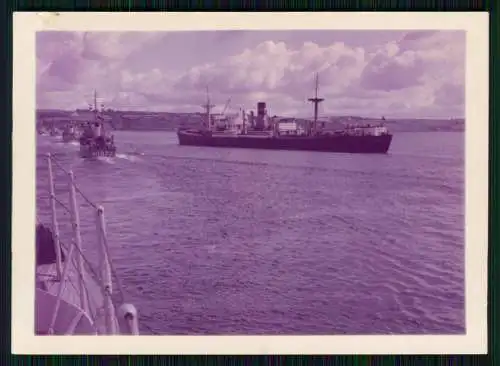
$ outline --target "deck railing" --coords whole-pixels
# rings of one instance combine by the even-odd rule
[[[137,311],[134,306],[124,301],[124,295],[110,256],[106,231],[104,208],[96,205],[85,196],[76,184],[73,172],[65,169],[51,153],[45,156],[48,165],[49,185],[48,190],[50,202],[51,220],[56,257],[56,277],[59,283],[58,292],[49,327],[49,334],[54,332],[54,327],[58,314],[70,268],[73,264],[73,259],[76,259],[76,268],[78,279],[79,304],[75,304],[87,314],[91,320],[95,323],[97,315],[93,313],[90,304],[87,275],[92,275],[93,279],[98,285],[103,299],[104,319],[104,330],[98,330],[97,334],[130,334],[139,335]],[[99,261],[98,270],[94,268],[84,254],[80,226],[79,207],[77,197],[77,192],[92,207],[95,215],[96,235]],[[63,265],[61,256],[62,242],[60,236],[59,225],[56,207],[59,203],[69,214],[71,220],[73,241],[66,248],[66,257]],[[57,198],[55,193],[54,170],[57,166],[68,178],[69,202],[69,208]],[[121,296],[121,303],[117,307],[113,297],[113,276],[117,283],[118,291]],[[89,267],[90,273],[84,270],[85,263]]]

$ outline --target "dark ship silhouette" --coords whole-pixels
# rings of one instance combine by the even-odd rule
[[[349,153],[384,154],[388,152],[393,136],[383,124],[357,124],[345,126],[342,130],[326,131],[318,127],[318,105],[325,100],[318,97],[318,75],[316,75],[316,88],[315,97],[308,99],[314,106],[314,121],[309,121],[303,126],[293,121],[283,122],[267,116],[266,103],[260,101],[257,105],[257,117],[250,113],[248,122],[246,112],[242,111],[241,116],[228,123],[220,124],[221,118],[211,115],[212,106],[207,87],[207,102],[203,106],[206,111],[206,121],[201,129],[178,129],[177,134],[180,146],[181,145],[239,148],[283,150],[298,150]]]
[[[83,130],[81,137],[79,138],[80,146],[80,156],[83,158],[108,157],[114,157],[116,154],[116,147],[114,143],[114,136],[106,132],[104,126],[104,120],[97,107],[97,93],[94,91],[94,106],[89,108],[93,113],[94,116],[93,121],[89,121]]]

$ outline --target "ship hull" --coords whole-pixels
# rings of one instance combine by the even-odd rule
[[[90,159],[100,157],[115,157],[116,153],[116,151],[112,149],[97,149],[85,146],[81,146],[80,149],[80,157]]]
[[[332,135],[308,137],[298,136],[282,136],[278,137],[264,136],[238,135],[229,135],[225,136],[217,135],[209,135],[202,132],[190,130],[179,130],[177,134],[180,145],[191,146],[200,146],[255,149],[319,151],[324,152],[347,153],[378,154],[387,154],[392,140],[392,134],[376,136],[368,135],[360,136],[338,135]]]
[[[89,141],[82,138],[80,142],[80,149],[79,154],[81,158],[88,158],[88,159],[100,157],[115,157],[116,153],[116,148],[114,144],[110,143],[104,143],[96,141]]]

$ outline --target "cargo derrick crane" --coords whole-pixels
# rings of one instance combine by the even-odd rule
[[[225,114],[229,106],[231,101],[231,97],[229,98],[228,98],[223,109],[221,113],[221,116],[226,117],[225,119],[225,123],[224,123],[226,127],[224,128],[229,128],[229,119]]]
[[[225,115],[225,113],[230,104],[231,100],[231,96],[226,102],[226,103],[221,113],[223,115]]]

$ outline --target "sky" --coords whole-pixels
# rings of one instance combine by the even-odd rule
[[[215,113],[221,112],[230,97],[229,111],[256,109],[257,102],[265,101],[270,115],[309,117],[313,114],[312,104],[306,100],[314,96],[315,74],[319,74],[319,96],[326,99],[320,105],[319,116],[348,115],[394,118],[463,118],[465,111],[465,32],[424,30],[410,31],[331,30],[317,31],[241,31],[100,32],[72,32],[50,31],[38,32],[36,46],[37,108],[73,110],[77,108],[87,108],[92,101],[93,90],[97,90],[99,102],[110,108],[124,110],[187,112],[202,112],[208,86]]]

